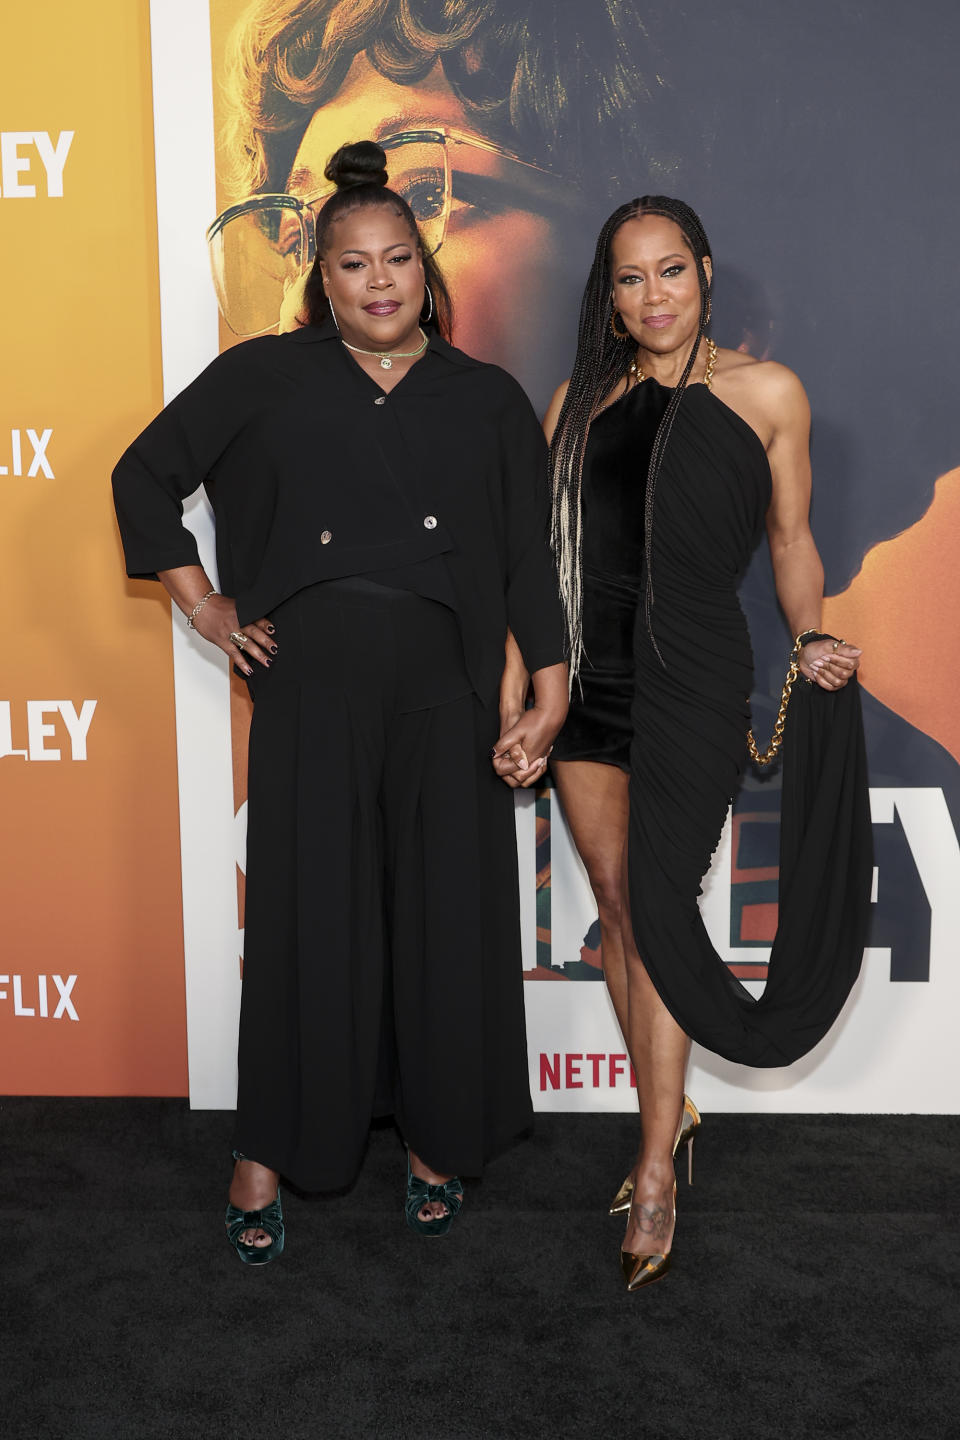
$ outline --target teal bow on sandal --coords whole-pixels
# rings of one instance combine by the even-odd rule
[[[442,1236],[448,1232],[463,1203],[463,1185],[457,1176],[441,1184],[432,1184],[414,1175],[407,1154],[407,1187],[405,1205],[405,1215],[408,1226],[422,1236]],[[448,1214],[438,1219],[423,1220],[419,1215],[419,1210],[428,1202],[445,1204]]]
[[[225,1222],[228,1240],[244,1263],[254,1265],[265,1264],[280,1256],[284,1247],[285,1232],[279,1190],[276,1200],[267,1206],[255,1211],[243,1211],[229,1202],[226,1207]],[[247,1245],[240,1238],[248,1229],[262,1229],[270,1236],[271,1244],[264,1246]],[[233,1159],[240,1160],[247,1158],[241,1152],[233,1151]]]

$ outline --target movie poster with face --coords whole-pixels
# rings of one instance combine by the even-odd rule
[[[572,365],[580,296],[601,222],[622,201],[644,193],[678,195],[699,211],[712,245],[715,281],[711,335],[720,344],[787,363],[804,381],[813,409],[814,532],[826,569],[825,629],[860,644],[876,847],[871,944],[860,985],[839,1026],[808,1060],[771,1081],[695,1053],[695,1076],[709,1105],[752,1109],[776,1091],[774,1108],[931,1108],[945,1015],[956,997],[952,960],[960,912],[960,713],[956,701],[956,562],[960,532],[960,449],[948,389],[955,330],[950,299],[957,163],[942,142],[952,122],[945,33],[957,34],[957,15],[933,3],[939,25],[918,35],[897,6],[883,4],[868,25],[857,8],[819,1],[804,7],[750,0],[730,13],[700,0],[665,8],[620,0],[210,0],[210,43],[217,204],[205,236],[222,348],[296,323],[303,279],[314,257],[314,216],[330,189],[323,167],[344,141],[373,137],[386,149],[391,184],[407,198],[454,294],[455,344],[514,373],[540,414]],[[540,1107],[629,1108],[630,1072],[604,990],[595,905],[551,788],[517,799],[532,1087]],[[778,771],[747,773],[704,888],[703,909],[715,944],[739,976],[761,987],[777,918]],[[762,744],[772,729],[791,642],[776,603],[768,553],[762,545],[740,590],[755,650],[754,728]],[[237,683],[231,696],[235,807],[242,820],[248,699]]]

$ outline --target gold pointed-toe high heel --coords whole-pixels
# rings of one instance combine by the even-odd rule
[[[664,1254],[630,1252],[621,1248],[620,1255],[622,1273],[629,1292],[633,1292],[663,1277],[670,1269],[672,1250]],[[672,1194],[672,1217],[675,1225],[676,1215],[676,1182],[674,1180]]]
[[[695,1134],[702,1122],[699,1111],[692,1100],[684,1093],[680,1126],[672,1153],[675,1158],[681,1148],[687,1146],[688,1172],[688,1183],[692,1186],[693,1164],[693,1142]],[[611,1216],[625,1213],[629,1210],[634,1186],[632,1178],[628,1175],[610,1204],[608,1212]]]

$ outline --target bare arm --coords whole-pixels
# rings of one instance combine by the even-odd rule
[[[561,409],[570,383],[568,379],[562,383],[555,392],[551,400],[543,420],[543,428],[548,444],[552,442]]]
[[[501,732],[505,732],[513,726],[524,711],[530,684],[530,675],[524,663],[520,649],[512,632],[508,628],[505,646],[505,663],[500,688],[500,712]]]
[[[501,725],[501,732],[493,751],[493,769],[511,787],[526,787],[542,778],[554,740],[566,719],[569,689],[567,664],[563,662],[536,670],[530,678],[533,690],[533,705],[522,710],[512,725]]]
[[[810,412],[806,396],[797,378],[780,369],[775,382],[767,386],[776,416],[776,427],[767,453],[773,482],[771,503],[767,515],[767,532],[778,597],[792,634],[819,628],[823,593],[823,568],[809,526],[811,475],[809,455]]]
[[[519,647],[512,632],[508,629],[505,650],[505,665],[500,688],[500,711],[501,733],[494,751],[494,770],[511,786],[528,786],[543,774],[552,743],[566,716],[568,704],[568,674],[566,665],[546,666],[531,676],[526,667]],[[564,382],[553,395],[542,426],[547,439],[551,440],[569,382]],[[530,710],[525,707],[532,682],[534,702]]]
[[[793,636],[809,629],[820,630],[824,577],[823,568],[809,525],[811,474],[809,454],[810,412],[806,395],[797,377],[778,364],[763,378],[765,407],[774,427],[767,452],[772,476],[772,497],[767,516],[767,533],[778,598]],[[844,645],[835,650],[831,639],[804,645],[800,657],[800,673],[828,690],[842,687],[856,670],[861,652],[853,646]]]

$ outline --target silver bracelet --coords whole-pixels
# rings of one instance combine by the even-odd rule
[[[195,619],[211,596],[218,594],[217,590],[211,590],[199,600],[190,613],[187,618],[187,624],[188,628],[195,629]]]

